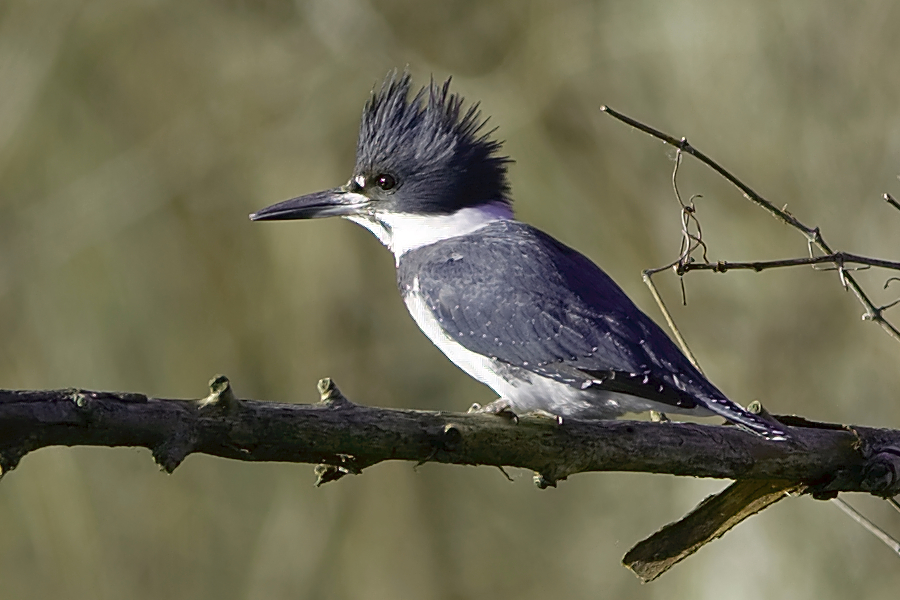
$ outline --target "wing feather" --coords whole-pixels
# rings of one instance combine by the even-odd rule
[[[693,366],[656,323],[644,314],[604,272],[582,255],[532,227],[512,220],[488,225],[474,234],[454,238],[452,243],[431,244],[402,254],[398,266],[398,278],[402,294],[417,293],[437,318],[447,335],[469,350],[573,386],[592,387],[633,395],[683,409],[702,407],[722,415],[749,430],[775,441],[787,437],[779,425],[749,412],[729,400]]]
[[[419,293],[452,338],[467,349],[566,383],[605,388],[686,408],[694,406],[696,397],[724,396],[697,371],[655,323],[642,313],[610,278],[587,258],[526,224],[509,222],[483,228],[478,235],[458,238],[452,245],[436,244],[411,251],[401,257],[399,272],[401,288],[411,289],[413,276]]]

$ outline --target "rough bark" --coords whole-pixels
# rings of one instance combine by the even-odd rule
[[[732,479],[777,479],[802,482],[811,494],[826,496],[842,491],[859,491],[888,497],[900,493],[900,430],[815,424],[794,418],[780,418],[791,426],[789,442],[771,442],[728,426],[665,422],[555,420],[541,417],[504,418],[492,415],[376,408],[357,405],[344,398],[330,380],[320,382],[321,402],[309,405],[239,400],[233,397],[227,378],[221,377],[211,381],[212,395],[202,400],[153,399],[140,394],[66,390],[44,391],[0,391],[0,464],[5,472],[15,467],[26,453],[47,446],[147,447],[164,470],[172,471],[191,453],[203,453],[237,460],[299,462],[319,464],[323,482],[386,460],[522,467],[537,472],[539,485],[550,485],[572,474],[590,471],[628,471]]]
[[[556,420],[540,416],[513,416],[374,408],[357,405],[346,399],[328,378],[318,382],[321,401],[315,404],[287,404],[236,399],[225,376],[211,380],[209,397],[193,400],[151,398],[141,394],[75,390],[31,391],[0,391],[0,474],[13,469],[28,452],[47,446],[146,447],[164,470],[170,473],[192,452],[239,460],[315,463],[318,486],[386,460],[520,467],[533,470],[538,487],[553,486],[570,475],[591,471],[629,471],[738,480],[735,484],[703,502],[680,522],[668,526],[636,545],[623,560],[644,582],[653,579],[750,516],[791,493],[808,493],[826,499],[846,490],[888,497],[900,494],[900,431],[815,423],[794,417],[777,417],[788,426],[790,441],[774,443],[729,426],[666,422]]]

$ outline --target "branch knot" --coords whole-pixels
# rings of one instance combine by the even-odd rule
[[[320,404],[335,409],[344,409],[351,408],[356,405],[346,398],[340,391],[331,378],[327,377],[319,380],[317,386],[320,396]]]
[[[239,402],[233,392],[229,379],[224,375],[217,375],[209,381],[210,394],[206,397],[200,400],[200,407],[217,406],[222,408],[229,413],[233,412],[238,408]]]
[[[894,447],[881,448],[870,458],[864,469],[861,484],[862,489],[878,496],[885,497],[892,497],[900,493],[900,448]]]

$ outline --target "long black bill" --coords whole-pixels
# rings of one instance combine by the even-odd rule
[[[348,191],[344,188],[336,188],[283,201],[253,213],[249,217],[252,221],[271,220],[284,220],[307,219],[335,216],[345,216],[358,214],[368,201],[367,197],[361,194]]]

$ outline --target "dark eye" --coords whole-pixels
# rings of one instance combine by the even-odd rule
[[[396,181],[394,177],[389,174],[381,174],[376,177],[375,184],[382,190],[387,191],[393,189],[396,185]]]

